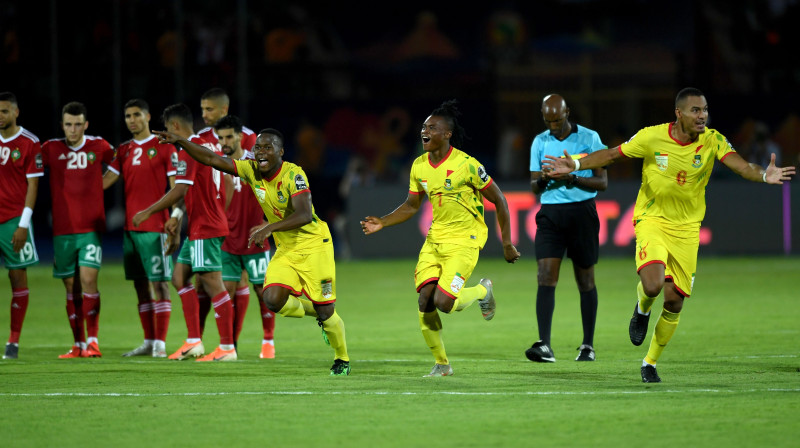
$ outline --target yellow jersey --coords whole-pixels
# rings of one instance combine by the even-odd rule
[[[489,234],[484,219],[484,210],[482,190],[488,187],[492,181],[482,165],[474,158],[456,148],[450,147],[448,154],[436,166],[431,162],[427,153],[420,156],[413,162],[410,174],[409,193],[414,194],[427,194],[432,206],[433,221],[427,235],[427,240],[433,243],[450,243],[473,247],[483,248]]]
[[[301,167],[292,163],[284,161],[276,173],[270,178],[263,178],[255,160],[233,160],[236,175],[250,186],[270,223],[276,223],[295,212],[290,198],[302,194],[310,194],[309,186],[306,175]],[[319,218],[315,213],[312,204],[312,221],[298,228],[290,230],[275,232],[272,235],[276,244],[276,249],[315,251],[333,243],[327,223]]]
[[[727,139],[714,129],[707,128],[694,143],[682,143],[672,138],[670,133],[674,123],[666,123],[641,129],[628,141],[620,145],[619,150],[626,157],[643,159],[642,182],[637,198],[634,210],[634,224],[645,219],[653,219],[674,227],[686,227],[698,229],[706,211],[705,192],[715,159],[722,161],[725,157],[735,151]]]

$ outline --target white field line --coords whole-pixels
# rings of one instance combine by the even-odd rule
[[[734,394],[757,393],[795,393],[800,392],[800,388],[764,388],[760,389],[728,390],[722,389],[697,389],[677,390],[671,389],[659,390],[655,389],[618,391],[536,391],[504,392],[469,392],[447,391],[404,392],[382,391],[284,391],[198,392],[174,393],[24,393],[0,393],[0,397],[188,397],[229,396],[308,395],[315,395],[390,396],[420,396],[441,395],[464,396],[546,396],[550,395],[581,396],[639,395],[644,394]]]

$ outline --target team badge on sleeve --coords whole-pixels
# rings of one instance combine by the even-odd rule
[[[35,159],[35,164],[37,169],[39,169],[43,168],[43,159],[41,154],[36,154]]]
[[[301,174],[297,174],[294,179],[296,190],[299,191],[305,190],[308,188],[305,180]]]
[[[478,175],[483,183],[488,182],[489,178],[488,174],[483,166],[482,165],[478,167]]]
[[[180,160],[175,164],[176,172],[177,170],[177,175],[181,176],[185,176],[187,172],[187,165],[186,161],[180,161]]]
[[[171,154],[171,162],[173,166],[177,168],[179,162],[178,153],[176,152]]]

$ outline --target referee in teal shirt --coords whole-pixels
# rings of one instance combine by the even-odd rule
[[[540,197],[541,207],[536,216],[537,230],[535,240],[535,248],[538,265],[538,285],[536,307],[539,338],[525,353],[528,359],[535,362],[556,362],[551,345],[552,318],[555,304],[555,289],[558,281],[561,262],[565,253],[571,259],[580,297],[583,338],[576,361],[595,361],[595,355],[593,339],[597,312],[598,298],[594,277],[594,265],[598,262],[599,244],[599,224],[594,197],[607,188],[607,174],[605,168],[590,170],[580,170],[570,174],[550,176],[547,172],[542,172],[541,162],[546,156],[565,157],[565,152],[575,159],[606,148],[595,131],[569,122],[569,110],[563,98],[557,94],[550,94],[543,99],[541,113],[548,130],[536,136],[532,144],[530,164],[532,192]]]

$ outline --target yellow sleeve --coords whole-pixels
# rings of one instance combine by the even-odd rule
[[[425,191],[418,178],[416,171],[417,163],[413,163],[410,171],[409,188],[409,192],[417,194],[423,194]]]
[[[728,155],[732,153],[736,152],[732,146],[728,139],[718,132],[715,131],[716,149],[716,158],[721,161]]]
[[[646,146],[647,134],[646,130],[642,129],[635,134],[627,142],[620,144],[620,150],[623,155],[630,158],[644,158],[646,154]]]
[[[253,176],[254,172],[252,166],[248,160],[233,160],[235,174],[239,177],[245,182],[249,184],[253,184]]]
[[[469,163],[470,163],[469,169],[472,176],[471,177],[473,185],[477,190],[482,190],[491,183],[491,178],[486,171],[483,165],[476,159],[472,158]]]

